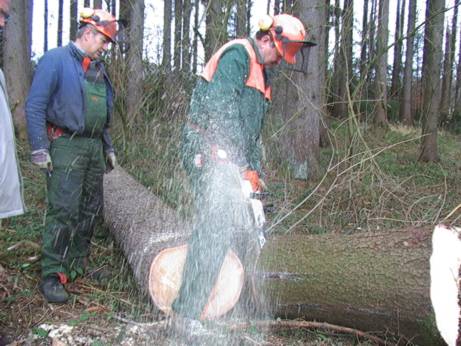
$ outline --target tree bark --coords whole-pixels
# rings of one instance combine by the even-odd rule
[[[98,9],[102,9],[102,0],[94,0],[93,3],[93,8]]]
[[[79,15],[78,14],[78,1],[76,0],[71,0],[70,7],[70,40],[73,41],[75,40],[78,26]]]
[[[232,1],[228,0],[214,0],[209,3],[206,14],[205,50],[205,61],[209,60],[214,52],[228,40],[227,28]]]
[[[44,3],[44,45],[43,50],[44,48],[44,53],[47,52],[48,48],[48,0],[45,0]]]
[[[444,125],[448,117],[449,109],[449,105],[451,86],[451,70],[452,68],[450,59],[451,41],[452,34],[447,24],[445,34],[445,48],[443,62],[443,68],[440,95],[439,114],[439,124]]]
[[[458,55],[458,59],[456,75],[457,76],[456,80],[455,91],[455,97],[454,114],[453,118],[459,118],[461,115],[461,62],[461,44],[459,47]],[[457,2],[455,6],[459,7],[459,2]],[[461,39],[461,31],[460,33],[460,41]]]
[[[199,22],[198,24],[199,7],[200,3],[199,0],[195,0],[197,1],[194,1],[194,38],[192,42],[192,57],[193,61],[192,66],[192,73],[195,74],[197,73],[198,57],[198,52]]]
[[[24,105],[30,83],[31,75],[30,59],[31,55],[31,40],[29,36],[30,10],[28,0],[19,0],[11,2],[10,18],[4,30],[4,40],[3,44],[4,52],[4,69],[8,90],[10,104],[18,137],[18,138],[26,139],[26,125]]]
[[[162,64],[163,68],[169,71],[171,67],[171,34],[172,4],[172,0],[164,0],[164,4],[163,23],[164,21],[163,30],[163,51]]]
[[[190,19],[192,11],[191,0],[183,0],[183,22],[182,26],[183,30],[182,43],[181,48],[182,46],[182,70],[186,72],[191,72],[191,55],[190,32]]]
[[[57,39],[57,46],[60,47],[62,46],[63,25],[63,6],[64,8],[63,0],[59,0],[58,13],[58,20]]]
[[[405,12],[405,0],[398,0],[396,14],[397,14],[395,30],[394,55],[393,60],[392,78],[391,89],[390,94],[392,98],[397,98],[400,92],[401,86],[401,79],[402,51],[402,47],[403,27]]]
[[[450,114],[452,97],[452,89],[453,71],[454,55],[456,43],[457,21],[458,15],[458,11],[459,1],[454,7],[451,30],[451,33],[447,26],[447,39],[445,58],[444,65],[444,70],[442,84],[442,94],[440,104],[440,122],[442,125],[446,125]],[[448,35],[449,31],[451,35]]]
[[[302,4],[296,9],[302,22],[309,23],[309,38],[318,43],[315,47],[305,49],[302,54],[298,54],[296,68],[303,72],[292,73],[292,83],[288,83],[286,96],[292,106],[288,108],[292,110],[285,115],[286,132],[284,130],[284,152],[289,161],[294,173],[294,177],[298,179],[315,179],[320,173],[319,161],[320,157],[320,119],[323,113],[323,107],[325,103],[325,96],[323,92],[325,84],[325,75],[318,71],[324,71],[324,40],[326,20],[325,13],[324,0]],[[292,98],[291,93],[297,95]]]
[[[280,13],[281,11],[281,1],[279,0],[274,0],[274,15],[276,15]]]
[[[412,98],[413,65],[414,39],[414,35],[416,15],[417,0],[409,0],[408,24],[407,29],[407,40],[405,62],[403,84],[403,95],[401,101],[400,113],[400,117],[404,125],[411,126],[413,125]]]
[[[198,46],[199,18],[199,0],[195,0],[194,3],[194,24],[193,26],[194,30],[192,48],[192,57],[193,61],[192,66],[192,71],[194,75],[195,75],[197,71],[198,59]]]
[[[139,115],[142,103],[143,95],[142,91],[143,83],[143,66],[142,62],[143,46],[144,18],[144,0],[134,0],[132,3],[131,15],[129,33],[129,42],[130,48],[128,52],[128,60],[127,101],[127,111],[130,122],[135,121]]]
[[[116,10],[116,0],[110,0],[111,2],[110,6],[111,12],[112,15],[116,18],[117,11]]]
[[[247,17],[246,19],[247,14],[246,5],[247,1],[245,0],[236,0],[237,6],[237,18],[236,33],[237,37],[243,37],[246,35],[247,21]]]
[[[129,40],[129,34],[131,26],[132,7],[130,1],[121,1],[119,4],[119,18],[123,21],[124,25],[124,29],[119,35],[121,39],[119,43],[120,50],[124,58],[126,58],[130,49]]]
[[[182,26],[183,20],[182,22],[183,12],[183,0],[174,0],[174,12],[175,16],[174,27],[174,50],[173,54],[174,66],[175,70],[177,71],[181,70],[181,66],[182,38]]]
[[[426,162],[435,162],[439,161],[437,145],[437,132],[439,113],[439,101],[440,77],[442,57],[442,49],[444,22],[444,14],[445,0],[428,0],[426,12],[426,24],[424,37],[423,66],[423,82],[424,88],[423,93],[423,113],[422,132],[423,138],[419,160]]]
[[[377,36],[377,58],[376,81],[376,99],[375,124],[382,127],[387,126],[388,119],[387,112],[387,55],[388,46],[387,48],[389,29],[388,31],[389,11],[389,0],[380,0],[379,3],[378,29]]]
[[[362,25],[361,47],[360,60],[360,80],[363,84],[366,80],[366,74],[369,69],[368,64],[369,63],[367,57],[368,56],[367,51],[369,39],[368,18],[368,6],[369,2],[368,0],[364,0],[363,10]],[[363,91],[361,94],[364,95]]]
[[[352,39],[353,17],[353,0],[345,0],[341,18],[342,18],[342,23],[340,33],[340,39],[337,48],[338,52],[335,55],[335,66],[333,80],[334,86],[333,93],[333,115],[340,118],[347,118],[348,114],[348,96],[350,82],[352,77]],[[336,18],[336,24],[338,26],[339,18]]]
[[[328,322],[362,330],[395,334],[407,338],[412,338],[421,344],[436,345],[438,340],[427,325],[431,312],[429,292],[429,264],[431,229],[410,228],[405,230],[349,235],[334,234],[328,235],[290,235],[270,237],[262,252],[253,281],[261,290],[253,291],[259,295],[254,301],[260,304],[259,308],[279,316]],[[144,292],[149,293],[149,269],[154,258],[162,249],[185,243],[190,230],[188,223],[182,220],[176,213],[119,167],[105,177],[105,220],[116,240],[124,252],[133,270],[134,275]]]

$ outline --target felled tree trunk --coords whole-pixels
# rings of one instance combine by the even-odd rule
[[[105,176],[104,187],[104,219],[125,255],[141,288],[148,294],[148,277],[151,263],[155,257],[162,249],[184,244],[187,240],[189,232],[186,226],[174,211],[122,169],[117,167],[109,174]]]
[[[419,344],[437,345],[437,332],[430,328],[431,313],[429,264],[431,229],[410,228],[405,230],[347,235],[291,235],[270,237],[261,254],[254,279],[258,284],[253,292],[264,309],[278,316],[323,321],[366,331],[387,332],[410,339],[416,337]],[[149,267],[157,253],[165,248],[185,243],[188,233],[188,228],[178,215],[121,169],[117,169],[105,177],[105,219],[132,267],[135,276],[143,289],[148,292]]]
[[[362,330],[379,332],[388,331],[407,339],[416,338],[419,344],[435,345],[436,340],[430,338],[438,332],[430,325],[431,314],[429,265],[431,229],[411,229],[373,233],[361,233],[352,235],[282,236],[271,239],[263,251],[258,266],[260,274],[265,278],[263,286],[270,311],[288,318],[300,317],[309,320],[323,321]]]

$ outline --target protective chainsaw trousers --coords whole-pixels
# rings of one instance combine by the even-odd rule
[[[91,138],[65,135],[51,142],[50,153],[54,170],[47,175],[47,188],[48,208],[43,236],[42,255],[42,278],[56,272],[62,272],[68,275],[73,269],[81,268],[84,258],[89,255],[89,249],[95,223],[102,210],[102,198],[103,176],[105,169],[105,165],[102,142],[101,138]]]

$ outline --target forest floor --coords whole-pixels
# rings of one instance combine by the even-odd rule
[[[27,144],[19,143],[19,154],[24,183],[24,192],[28,211],[25,215],[0,221],[0,345],[177,345],[188,344],[179,338],[169,335],[168,323],[165,318],[138,289],[127,262],[105,227],[99,224],[92,245],[90,264],[92,268],[109,267],[112,272],[111,280],[101,283],[87,276],[77,278],[67,286],[73,298],[67,305],[46,304],[38,289],[40,274],[39,264],[41,237],[46,210],[45,197],[45,178],[28,162]],[[284,233],[311,208],[320,195],[325,197],[323,205],[297,225],[296,229],[307,230],[312,233],[323,233],[328,230],[349,233],[363,228],[376,229],[396,226],[395,220],[400,220],[400,225],[417,224],[431,224],[439,220],[459,203],[461,174],[459,137],[446,135],[441,144],[442,159],[440,163],[422,166],[416,162],[417,144],[413,141],[401,148],[390,149],[382,155],[377,175],[391,177],[389,181],[372,179],[362,163],[360,172],[349,178],[348,183],[335,180],[336,194],[327,194],[331,189],[324,185],[310,186],[306,184],[294,183],[268,175],[268,184],[272,189],[274,206],[280,213],[303,200],[312,192],[314,197],[280,224]],[[274,330],[264,331],[252,327],[231,333],[217,343],[211,339],[198,344],[261,345],[363,345],[374,344],[364,339],[358,340],[354,335],[338,334],[323,330],[299,329],[279,332]],[[149,171],[159,167],[158,163],[147,164],[149,157],[131,152],[129,165],[126,153],[121,153],[120,158],[125,167],[148,186]],[[405,141],[407,135],[394,131],[385,137],[389,145],[397,141]],[[334,209],[339,211],[331,217],[323,219],[321,214]],[[352,188],[356,189],[355,203],[346,197]],[[152,190],[161,192],[161,187],[152,185]],[[378,183],[381,189],[370,193]],[[273,214],[272,221],[277,220],[280,214]],[[351,186],[362,180],[364,185]],[[378,200],[379,206],[371,207]],[[347,204],[349,208],[341,207]]]

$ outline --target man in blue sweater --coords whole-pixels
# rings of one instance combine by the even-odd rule
[[[115,164],[115,154],[108,131],[113,105],[113,89],[100,58],[107,49],[110,43],[115,41],[117,26],[115,18],[106,11],[100,10],[84,9],[80,15],[80,27],[77,33],[75,42],[49,51],[42,57],[37,67],[26,105],[26,114],[32,162],[47,174],[47,195],[48,203],[42,249],[42,278],[40,289],[46,300],[53,303],[64,303],[70,298],[64,286],[71,271],[82,274],[89,254],[90,243],[96,219],[102,209],[102,197],[103,175],[107,168],[113,168]]]

